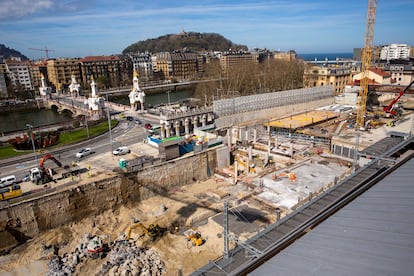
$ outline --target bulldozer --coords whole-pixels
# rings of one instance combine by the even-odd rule
[[[157,224],[151,224],[147,227],[146,227],[140,222],[138,221],[129,226],[129,227],[127,231],[127,235],[126,239],[129,240],[131,236],[132,230],[136,228],[142,228],[146,236],[147,235],[150,239],[150,240],[154,241],[156,237],[160,235],[162,231],[161,227]]]
[[[186,237],[187,241],[192,243],[193,246],[200,246],[204,244],[205,243],[205,239],[203,239],[200,232],[192,229],[189,229],[184,232],[184,236]]]

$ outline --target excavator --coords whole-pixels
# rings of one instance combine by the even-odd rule
[[[42,183],[46,183],[53,180],[53,175],[54,173],[52,169],[44,168],[44,164],[47,160],[51,160],[60,168],[62,167],[62,163],[55,158],[55,157],[50,154],[46,154],[41,158],[39,162],[39,166],[30,170],[30,178],[32,182],[37,184]]]
[[[150,240],[154,241],[156,237],[160,235],[162,230],[161,227],[160,228],[158,224],[151,224],[147,227],[146,227],[140,222],[138,221],[129,226],[129,227],[127,231],[127,235],[126,239],[129,240],[131,237],[132,230],[136,228],[142,228],[144,232],[150,239]]]
[[[184,232],[184,236],[186,237],[187,241],[191,242],[193,246],[200,246],[204,244],[205,243],[205,239],[203,239],[200,232],[198,231],[194,231],[193,229],[189,229]]]

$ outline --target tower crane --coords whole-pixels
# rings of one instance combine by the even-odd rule
[[[364,41],[364,46],[361,57],[362,67],[362,74],[360,84],[360,94],[357,109],[357,114],[356,123],[360,128],[364,128],[365,119],[366,111],[366,104],[368,91],[369,71],[370,67],[373,48],[374,27],[375,23],[376,15],[377,0],[368,0],[368,10],[366,22],[366,31]]]
[[[49,52],[51,51],[55,51],[51,49],[48,49],[46,46],[44,49],[34,48],[27,48],[31,50],[44,51],[46,55],[46,60],[50,59],[49,58]]]

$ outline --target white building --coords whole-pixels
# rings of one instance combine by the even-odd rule
[[[81,89],[80,83],[79,85],[76,80],[76,77],[73,73],[71,76],[71,84],[69,86],[70,95],[74,97],[75,97],[79,96]]]
[[[143,76],[149,77],[152,76],[153,70],[152,56],[148,53],[140,53],[138,54],[129,54],[130,59],[131,58],[133,65],[133,70],[138,72]]]
[[[92,76],[91,89],[91,94],[89,98],[85,100],[85,104],[89,107],[87,108],[92,111],[92,115],[98,115],[99,117],[99,111],[102,111],[104,106],[104,101],[103,97],[99,97],[97,93],[97,85]]]
[[[144,91],[141,90],[139,86],[139,82],[138,75],[137,71],[134,71],[133,80],[133,87],[128,97],[129,97],[131,108],[135,109],[136,110],[141,109],[141,112],[144,112],[145,95]]]
[[[382,60],[387,60],[403,59],[407,59],[409,58],[410,50],[410,46],[406,44],[391,44],[387,46],[382,47],[380,58]]]
[[[50,98],[52,91],[51,87],[49,87],[46,85],[46,81],[44,76],[45,75],[41,74],[41,87],[39,87],[40,96],[46,98]]]
[[[28,62],[13,60],[8,60],[7,62],[6,60],[7,69],[11,82],[12,86],[22,86],[26,89],[29,90],[33,90],[33,87],[30,75],[30,65]]]

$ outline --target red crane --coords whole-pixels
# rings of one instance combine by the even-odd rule
[[[49,52],[51,51],[55,51],[50,49],[49,50],[46,46],[44,49],[34,48],[27,48],[31,50],[44,51],[46,55],[46,60],[50,59],[49,58]]]
[[[397,102],[406,92],[414,83],[414,81],[412,81],[406,88],[399,93],[399,94],[388,106],[384,107],[384,112],[386,113],[390,113],[392,115],[396,115],[398,111],[394,110],[394,106]]]

